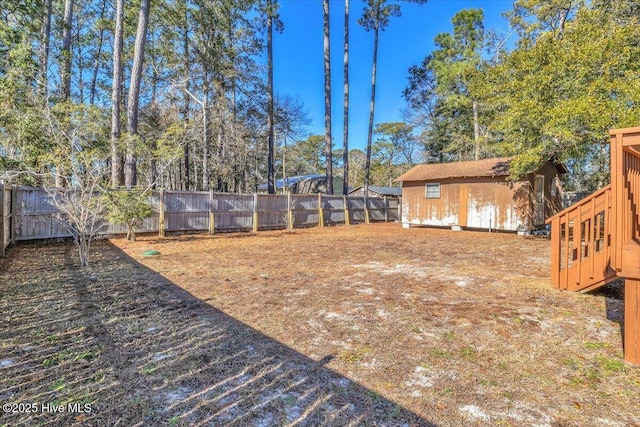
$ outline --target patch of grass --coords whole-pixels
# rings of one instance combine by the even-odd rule
[[[65,388],[64,382],[64,378],[61,378],[57,380],[50,386],[51,391],[59,391]]]
[[[593,385],[599,383],[601,380],[601,374],[599,370],[595,368],[588,368],[584,374],[585,379],[586,378],[587,382]]]
[[[179,417],[177,416],[173,416],[169,421],[169,426],[174,427],[178,426],[180,421]]]
[[[578,369],[579,363],[579,361],[575,358],[568,358],[563,361],[564,366],[570,367],[571,368],[575,370],[576,369]]]
[[[612,359],[604,356],[598,356],[596,359],[599,366],[608,374],[621,372],[625,372],[627,368],[625,364],[620,360],[616,359]]]
[[[421,329],[416,326],[413,327],[409,330],[414,333],[418,334],[422,332]]]
[[[576,376],[574,377],[572,377],[569,382],[569,385],[573,387],[576,387],[584,385],[584,381],[580,377]]]
[[[90,360],[96,357],[97,355],[95,352],[91,351],[86,351],[76,356],[75,360]]]
[[[470,346],[466,346],[461,349],[461,356],[465,359],[469,361],[475,361],[477,357],[477,353],[475,349]]]
[[[454,356],[453,355],[452,353],[444,349],[431,349],[430,354],[434,357],[441,359],[450,359]]]
[[[610,344],[606,343],[590,342],[586,342],[585,345],[586,348],[591,349],[595,349],[608,348]]]
[[[338,359],[346,363],[356,363],[361,361],[364,357],[370,350],[365,347],[356,349],[346,350],[342,352],[338,355]]]
[[[445,332],[444,338],[450,340],[454,339],[456,335],[454,331],[450,331],[446,333]]]
[[[47,358],[43,360],[42,365],[46,367],[49,367],[57,365],[61,362],[66,359],[73,354],[69,351],[60,351],[62,352],[56,353]]]
[[[145,367],[147,368],[143,368],[140,372],[147,375],[153,374],[157,369],[157,367]]]

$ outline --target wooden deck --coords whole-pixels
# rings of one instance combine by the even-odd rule
[[[547,222],[551,225],[552,253],[551,266],[552,282],[555,288],[570,291],[588,291],[599,287],[619,278],[625,279],[625,305],[624,342],[625,360],[640,365],[640,127],[611,130],[611,184],[594,193],[585,199],[549,218]]]

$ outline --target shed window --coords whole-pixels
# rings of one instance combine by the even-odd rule
[[[426,198],[431,199],[439,199],[440,197],[440,185],[439,183],[435,183],[433,184],[426,184],[425,193]]]

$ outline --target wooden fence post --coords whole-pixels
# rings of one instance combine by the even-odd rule
[[[290,191],[287,195],[287,219],[288,217],[287,228],[290,230],[294,228],[294,224],[293,223],[294,219],[293,210],[292,197]]]
[[[388,222],[388,209],[389,209],[387,195],[383,196],[384,206],[384,217],[385,223]]]
[[[215,220],[213,207],[214,203],[214,191],[210,189],[209,208],[209,234],[213,235],[215,231]]]
[[[10,222],[11,245],[15,245],[16,241],[18,224],[17,223],[17,188],[14,184],[11,189],[11,224]]]
[[[366,194],[365,195],[363,199],[364,199],[364,209],[365,219],[365,223],[368,224],[370,223],[370,219],[368,205],[368,198]]]
[[[164,195],[164,191],[162,188],[159,192],[159,204],[158,208],[159,212],[159,237],[163,238],[164,236],[165,238],[165,218]]]
[[[348,199],[346,195],[344,195],[343,197],[344,203],[344,209],[345,221],[345,225],[349,226],[350,224],[350,220],[348,204]]]
[[[4,185],[0,183],[0,257],[5,257],[5,220],[4,216],[5,206],[5,196]]]
[[[258,204],[258,193],[254,193],[253,212],[253,232],[258,232],[259,226]]]
[[[321,228],[324,227],[324,216],[322,202],[322,193],[318,193],[318,199],[319,221],[319,225]]]

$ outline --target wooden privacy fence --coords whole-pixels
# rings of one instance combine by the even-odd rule
[[[161,236],[171,233],[204,231],[208,233],[242,231],[254,231],[375,222],[386,222],[397,221],[401,216],[399,211],[401,204],[397,198],[368,198],[349,196],[337,196],[317,194],[291,195],[246,194],[207,192],[166,191],[161,190],[150,193],[149,200],[156,213],[143,220],[136,233],[157,233]],[[7,246],[18,241],[70,237],[69,231],[56,219],[56,209],[45,189],[32,187],[0,186],[0,224],[1,256]],[[126,226],[121,224],[111,224],[105,221],[102,231],[103,235],[127,233]]]

